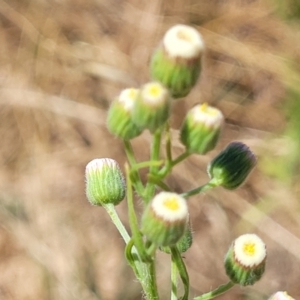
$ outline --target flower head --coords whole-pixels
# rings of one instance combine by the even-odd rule
[[[148,205],[142,217],[142,224],[141,228],[142,232],[146,235],[148,239],[159,246],[169,246],[177,243],[184,233],[187,225],[188,219],[188,210],[186,200],[177,194],[168,192],[162,192],[157,194]]]
[[[167,31],[160,46],[155,51],[152,56],[150,68],[152,78],[162,83],[170,90],[170,94],[175,98],[185,97],[190,91],[197,81],[199,77],[201,68],[201,59],[204,47],[204,43],[200,34],[197,30],[190,26],[178,24],[174,26]]]
[[[157,82],[149,82],[142,87],[133,109],[133,119],[139,128],[145,129],[149,129],[150,131],[154,131],[165,123],[169,117],[170,111],[170,97],[169,92],[161,83]]]
[[[139,93],[139,90],[134,88],[129,88],[121,91],[119,97],[113,101],[108,113],[108,118],[107,123],[109,131],[113,134],[122,139],[127,140],[131,139],[139,135],[143,131],[132,121],[132,111]]]
[[[204,103],[205,104],[199,104],[194,107],[188,112],[186,117],[181,128],[180,137],[182,143],[186,146],[187,150],[193,153],[204,154],[213,149],[216,145],[224,122],[224,118],[221,111]]]
[[[225,266],[226,272],[230,279],[234,282],[244,286],[253,284],[260,279],[263,273],[264,273],[266,257],[266,247],[263,241],[255,234],[244,234],[237,238],[233,243],[229,249],[226,255],[225,260]]]

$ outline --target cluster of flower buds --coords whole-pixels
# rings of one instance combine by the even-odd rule
[[[185,25],[176,25],[167,31],[160,46],[156,50],[153,54],[150,67],[151,74],[153,81],[146,84],[139,89],[129,88],[122,91],[119,96],[113,102],[109,110],[107,123],[109,131],[121,139],[128,140],[140,135],[144,129],[148,129],[153,132],[167,121],[170,114],[171,102],[171,98],[184,97],[189,93],[199,78],[201,67],[201,62],[204,46],[202,38],[198,31],[192,27]],[[209,145],[201,152],[209,151],[217,141],[217,124],[211,126],[216,131],[213,135],[214,141],[209,141]],[[207,107],[206,114],[213,114],[211,109]],[[189,147],[191,137],[186,137],[187,141],[187,147]],[[199,133],[198,140],[202,138],[204,133]],[[188,125],[184,130],[184,136],[189,135],[185,133],[187,127],[193,125]],[[202,150],[198,150],[197,153]]]
[[[184,25],[176,25],[166,33],[161,44],[154,53],[151,60],[151,74],[154,81],[145,84],[140,89],[130,88],[123,90],[113,102],[109,110],[107,125],[111,133],[124,140],[129,140],[140,135],[146,128],[152,133],[163,126],[170,117],[171,99],[183,97],[187,95],[195,84],[199,76],[201,68],[201,62],[204,46],[201,36],[194,28]],[[151,244],[170,254],[170,246],[176,245],[181,254],[191,247],[193,239],[186,199],[176,193],[168,192],[160,192],[146,206],[141,219],[141,232]],[[239,237],[232,243],[225,257],[224,265],[231,282],[242,286],[251,285],[260,279],[265,270],[266,256],[266,247],[262,240],[255,234],[246,234]],[[194,153],[203,155],[215,148],[220,136],[224,121],[224,116],[219,110],[205,103],[194,106],[187,114],[180,129],[180,140],[185,147],[187,154]],[[105,158],[92,160],[86,167],[86,195],[91,204],[103,206],[109,204],[117,205],[124,199],[126,191],[125,179],[117,162],[112,159]],[[240,142],[232,142],[209,163],[207,170],[211,186],[221,186],[227,189],[235,189],[243,183],[256,164],[256,157],[246,145]],[[268,300],[294,300],[285,293],[279,291]]]

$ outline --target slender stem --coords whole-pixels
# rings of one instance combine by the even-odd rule
[[[181,194],[182,197],[187,198],[200,193],[201,192],[203,192],[213,188],[217,186],[214,184],[210,181],[211,182],[206,183],[206,184],[191,190]]]
[[[133,244],[132,241],[126,249],[126,256],[130,263],[130,264],[135,263],[135,265],[133,268],[141,284],[146,295],[146,299],[153,300],[159,300],[156,281],[155,264],[154,259],[147,254],[145,246],[143,242],[142,236],[139,230],[138,225],[137,219],[134,208],[133,201],[133,194],[131,181],[129,173],[129,167],[127,164],[125,165],[127,184],[127,198],[129,217],[129,221],[133,237]],[[134,256],[129,251],[137,249],[138,261],[134,262]],[[132,248],[134,244],[135,248]]]
[[[133,201],[133,194],[131,181],[129,173],[129,167],[127,164],[125,165],[127,184],[127,199],[128,209],[130,228],[131,228],[134,244],[135,245],[140,256],[143,261],[149,261],[151,258],[148,257],[138,226],[138,223],[137,218],[135,212]]]
[[[170,247],[171,253],[171,258],[174,262],[178,271],[184,287],[184,294],[182,298],[180,299],[184,300],[188,300],[189,292],[189,278],[185,265],[183,261],[180,253],[177,247],[176,246],[172,246]]]
[[[127,157],[132,171],[133,183],[134,186],[138,194],[141,195],[143,194],[144,188],[139,172],[137,171],[136,164],[137,164],[135,158],[131,143],[127,140],[124,140],[124,146]]]
[[[180,155],[174,160],[172,162],[172,167],[173,167],[177,164],[184,160],[185,159],[192,154],[186,150],[185,152],[184,152]]]
[[[229,281],[229,282],[220,286],[214,290],[212,291],[197,297],[192,300],[207,300],[212,299],[224,293],[230,289],[235,285],[233,282]]]
[[[166,152],[167,160],[167,164],[171,162],[172,162],[172,143],[171,139],[170,126],[169,121],[166,125]]]
[[[155,132],[153,136],[153,141],[151,149],[150,157],[150,161],[158,161],[159,159],[160,151],[161,139],[162,133],[162,129],[160,128],[158,128]],[[146,186],[146,191],[144,200],[145,200],[147,204],[152,198],[154,194],[155,190],[155,184],[152,182],[148,182]],[[158,167],[156,166],[151,166],[149,170],[149,174],[154,174],[158,171]]]
[[[178,276],[178,272],[176,264],[172,259],[171,264],[171,300],[177,300],[177,292]]]
[[[162,189],[162,190],[167,191],[171,191],[171,190],[167,184],[163,182],[159,179],[154,176],[153,177],[150,173],[148,176],[148,178],[149,180],[154,183]]]
[[[168,175],[174,166],[178,164],[188,157],[191,153],[187,151],[185,151],[174,160],[170,161],[167,160],[167,162],[165,166],[158,172],[158,176],[161,180],[162,179]]]
[[[148,266],[149,275],[148,280],[148,286],[150,297],[146,299],[149,300],[159,300],[158,291],[156,280],[156,274],[155,261],[155,257],[154,257],[152,262],[151,262],[147,264]]]
[[[162,160],[158,160],[160,161],[146,161],[139,163],[137,163],[133,166],[131,166],[131,171],[135,171],[139,169],[150,167],[155,166],[153,167],[158,167],[162,165],[164,161]]]
[[[103,206],[106,210],[110,217],[112,221],[120,233],[124,240],[127,245],[131,239],[128,233],[120,219],[113,204],[109,203],[110,204],[103,204]]]

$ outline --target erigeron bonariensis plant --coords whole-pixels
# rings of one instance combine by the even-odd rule
[[[188,209],[189,197],[219,186],[231,190],[238,188],[246,179],[256,164],[256,157],[248,146],[240,142],[232,142],[209,163],[207,168],[208,174],[206,184],[180,194],[174,192],[164,181],[174,167],[192,154],[204,155],[215,148],[220,136],[224,121],[223,115],[219,110],[204,103],[197,105],[189,110],[183,122],[180,132],[180,139],[185,149],[177,158],[172,157],[172,141],[169,122],[174,99],[187,96],[199,78],[204,47],[203,39],[196,29],[186,25],[176,25],[167,31],[162,41],[153,54],[150,65],[151,81],[138,88],[127,88],[113,101],[108,113],[107,126],[112,134],[123,140],[128,161],[125,166],[125,175],[124,177],[116,160],[105,158],[92,160],[86,167],[86,192],[88,200],[94,205],[101,206],[107,210],[112,220],[126,243],[125,256],[142,287],[146,300],[159,300],[159,293],[156,282],[155,257],[156,251],[163,251],[171,255],[171,283],[170,300],[189,300],[189,276],[181,254],[191,247],[193,241]],[[224,265],[229,281],[213,290],[193,298],[195,300],[203,300],[212,299],[226,292],[235,285],[252,285],[261,278],[264,273],[267,253],[265,243],[255,234],[244,234],[233,242],[225,256]],[[145,130],[149,130],[152,137],[149,160],[140,162],[136,161],[131,141]],[[115,206],[126,197],[131,236],[127,231],[118,217]],[[141,199],[144,209],[140,220],[134,208],[134,195]],[[140,170],[146,168],[148,172],[146,183],[141,179]],[[183,295],[179,295],[177,289],[179,277],[184,287]],[[163,145],[165,145],[165,159],[160,156]],[[278,299],[274,295],[272,299]]]

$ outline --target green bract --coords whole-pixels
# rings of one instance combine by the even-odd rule
[[[137,97],[139,92],[138,90],[133,88],[129,88],[122,91],[117,99],[113,101],[108,113],[107,125],[110,132],[118,137],[122,139],[127,140],[131,139],[141,134],[142,129],[135,124],[132,119],[132,111]]]

